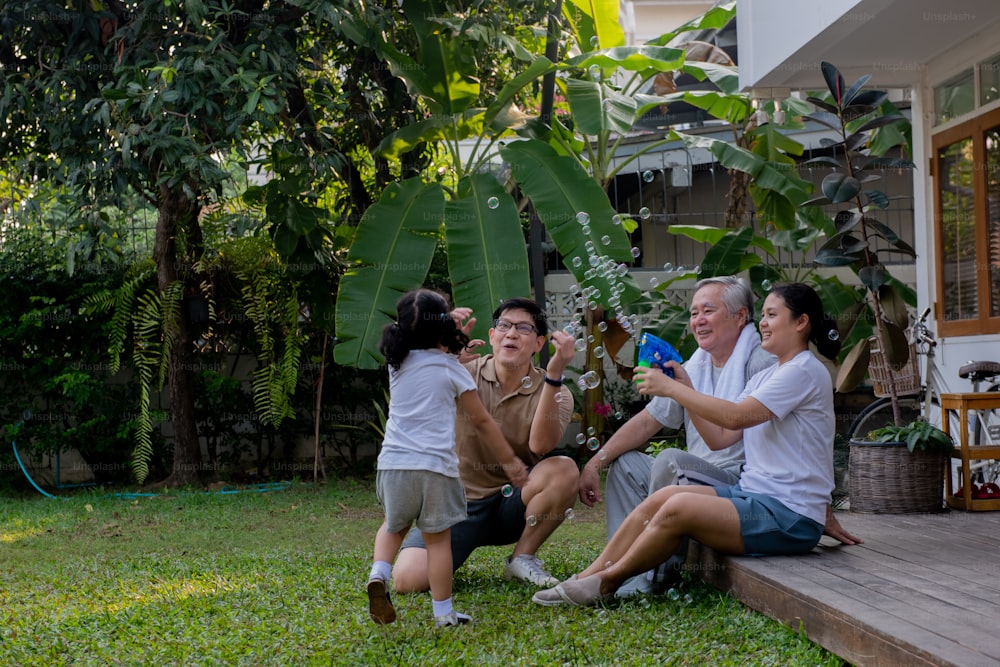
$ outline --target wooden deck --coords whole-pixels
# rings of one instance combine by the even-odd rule
[[[719,589],[728,590],[747,605],[804,633],[813,641],[855,665],[957,665],[983,667],[1000,664],[1000,512],[949,512],[932,515],[868,515],[837,512],[845,529],[865,540],[863,545],[844,547],[826,537],[811,554],[797,557],[724,557],[696,544],[688,566]]]

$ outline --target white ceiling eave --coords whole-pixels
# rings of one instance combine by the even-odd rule
[[[789,2],[785,0],[740,0],[737,16],[740,54],[740,83],[744,90],[759,87],[806,89],[823,87],[819,64],[824,60],[834,63],[849,82],[864,74],[872,75],[871,85],[882,88],[908,88],[917,85],[928,65],[957,47],[977,39],[993,42],[1000,52],[1000,2],[993,0],[826,0],[820,2]]]

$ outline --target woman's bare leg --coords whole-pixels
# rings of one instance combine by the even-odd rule
[[[653,568],[676,549],[682,537],[686,535],[709,547],[728,553],[740,554],[744,552],[739,516],[735,506],[729,499],[718,497],[712,487],[675,487],[663,488],[651,495],[630,514],[597,559],[579,574],[578,579],[600,573],[602,594],[614,593],[627,578]]]

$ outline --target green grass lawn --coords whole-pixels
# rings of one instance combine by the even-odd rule
[[[301,484],[270,493],[176,493],[154,497],[122,498],[89,491],[61,500],[32,497],[0,501],[0,665],[613,665],[840,665],[842,661],[801,636],[694,579],[685,581],[677,601],[664,596],[613,603],[605,608],[570,609],[541,607],[530,602],[532,588],[502,581],[505,548],[479,549],[455,577],[455,608],[474,616],[473,626],[435,630],[428,593],[394,597],[400,619],[391,626],[375,626],[368,618],[364,585],[370,565],[372,541],[382,517],[370,483],[345,481],[316,486]],[[604,535],[603,509],[577,508],[575,520],[561,527],[539,555],[560,579],[584,567],[599,551]]]

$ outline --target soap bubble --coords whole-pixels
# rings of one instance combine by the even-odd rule
[[[695,273],[699,273],[701,272],[701,268],[700,265],[694,265],[691,270]]]
[[[590,45],[593,47],[599,47],[599,36],[595,35],[590,38]]]
[[[591,78],[596,81],[600,80],[602,73],[602,69],[600,65],[594,64],[589,67],[588,70]]]
[[[649,279],[649,283],[651,288],[656,288],[659,284],[659,279],[654,276]]]
[[[512,497],[514,490],[511,484],[505,484],[501,489],[501,493],[503,497]]]
[[[602,321],[598,323],[597,327],[600,332],[604,332],[608,329],[608,324],[604,321]]]
[[[575,518],[575,514],[573,509],[571,508],[567,508],[564,514],[564,517],[566,521],[571,521]]]
[[[616,214],[612,216],[611,221],[614,225],[621,225],[622,221],[622,217],[618,214]]]
[[[835,329],[831,329],[828,333],[828,339],[831,341],[838,341],[840,337],[839,331]]]
[[[586,429],[587,436],[591,436],[595,435],[596,431],[596,427],[591,426]]]
[[[591,311],[596,310],[598,306],[597,302],[593,301],[589,301],[588,303],[588,307]]]
[[[608,235],[604,235],[601,237],[601,241],[602,245],[607,246],[611,244],[612,240],[610,236]]]
[[[581,211],[576,214],[576,221],[581,225],[585,225],[589,223],[590,219],[589,213]]]
[[[663,270],[666,272],[672,272],[674,271],[674,267],[672,263],[668,262],[663,265]]]
[[[596,346],[593,350],[593,355],[597,358],[603,358],[605,355],[605,349],[601,346]]]
[[[537,525],[537,519],[535,515],[528,515],[526,518],[526,522],[528,526],[533,526]]]
[[[585,350],[587,346],[587,341],[582,338],[578,338],[574,343],[574,349],[579,352],[581,352]]]
[[[574,256],[571,261],[572,266],[575,268],[580,268],[582,265],[582,258],[578,256]]]
[[[635,259],[639,258],[641,254],[641,250],[637,247],[633,247],[631,250],[631,254]]]
[[[581,232],[585,235],[589,235],[591,232],[591,228],[589,224],[585,224],[581,226]]]
[[[651,218],[651,210],[647,207],[642,207],[639,211],[640,218],[645,220]]]
[[[588,371],[581,376],[581,380],[587,389],[593,389],[599,386],[601,381],[599,375],[594,371]]]
[[[770,280],[765,279],[761,281],[761,289],[764,291],[770,291],[772,286],[772,284]]]
[[[582,445],[586,442],[587,438],[583,433],[579,433],[578,435],[577,433],[576,440],[577,444]]]
[[[642,180],[647,183],[649,183],[653,181],[655,177],[654,172],[647,170],[642,173]]]
[[[499,198],[493,196],[488,198],[487,204],[490,209],[497,209],[500,203]]]
[[[668,590],[667,595],[670,600],[676,601],[680,599],[680,593],[677,589],[672,587]]]
[[[588,334],[587,338],[587,342],[589,343],[593,343],[596,339],[594,335],[592,334]]]
[[[692,604],[693,600],[693,598],[691,594],[685,594],[683,598],[683,600],[684,604],[688,605]]]
[[[599,440],[595,437],[591,437],[586,441],[588,449],[592,451],[596,451],[600,446]]]
[[[522,378],[521,383],[522,387],[526,389],[530,389],[533,385],[533,381],[530,376],[526,376]]]

